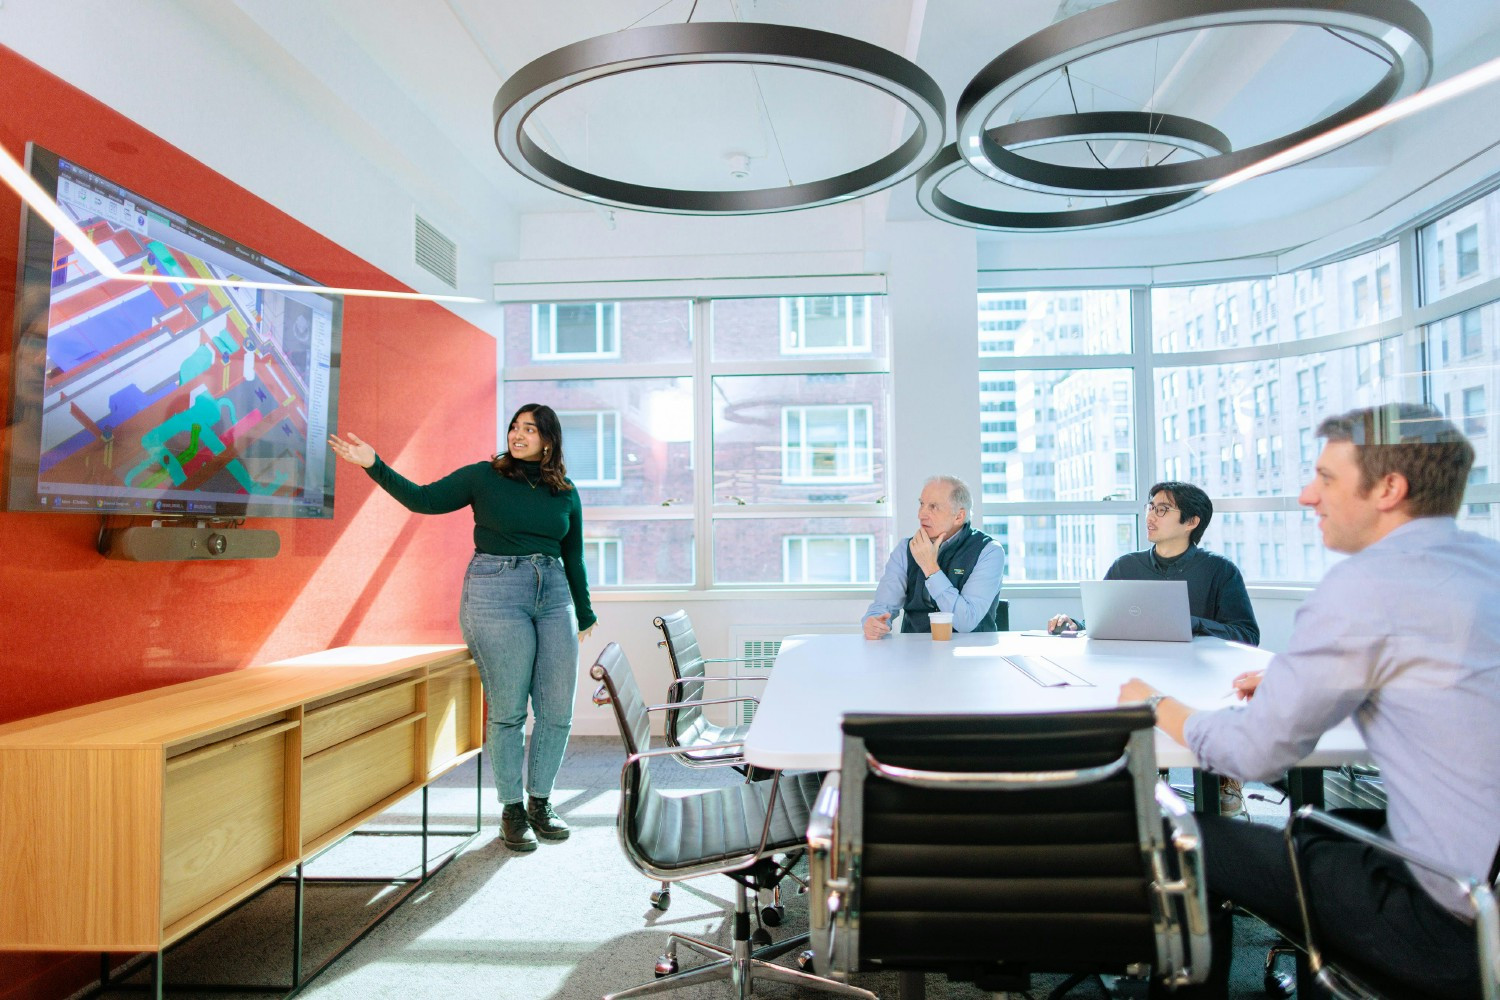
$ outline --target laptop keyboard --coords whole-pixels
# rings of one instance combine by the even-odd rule
[[[1047,687],[1060,686],[1093,686],[1091,683],[1069,672],[1046,657],[1038,655],[1013,655],[1003,657],[1019,670],[1039,685]]]

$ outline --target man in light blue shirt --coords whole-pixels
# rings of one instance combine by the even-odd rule
[[[1159,727],[1191,748],[1204,767],[1240,780],[1272,780],[1310,754],[1323,732],[1352,716],[1384,779],[1389,804],[1383,820],[1396,844],[1479,879],[1494,879],[1500,821],[1500,543],[1458,529],[1455,521],[1475,452],[1453,425],[1426,406],[1387,405],[1325,420],[1318,433],[1328,440],[1300,502],[1316,512],[1326,546],[1352,555],[1332,568],[1298,611],[1289,645],[1263,672],[1236,681],[1246,708],[1199,712],[1135,679],[1122,687],[1120,701],[1153,703]],[[1320,836],[1304,844],[1305,879],[1320,946],[1346,963],[1423,995],[1478,998],[1476,941],[1470,904],[1451,882],[1373,855],[1357,844]],[[1202,817],[1208,890],[1292,931],[1302,925],[1281,831],[1263,825]],[[1179,991],[1178,996],[1226,996],[1229,954],[1227,916],[1215,927],[1214,970],[1206,987]]]
[[[874,641],[890,633],[892,616],[902,611],[902,632],[930,632],[929,614],[939,611],[952,613],[954,632],[997,632],[997,611],[1005,559],[1004,549],[987,535],[972,528],[968,522],[973,499],[966,483],[955,476],[932,477],[924,485],[919,502],[919,528],[911,539],[899,542],[891,554],[873,599],[862,620],[864,636]]]

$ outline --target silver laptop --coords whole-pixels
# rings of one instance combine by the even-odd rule
[[[1187,586],[1185,581],[1106,580],[1081,582],[1081,591],[1084,617],[1088,637],[1096,639],[1191,641],[1192,635]]]

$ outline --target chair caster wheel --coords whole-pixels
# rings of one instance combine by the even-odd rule
[[[664,912],[668,910],[671,902],[670,891],[664,889],[651,892],[650,897],[651,905],[656,909]]]
[[[799,969],[809,972],[813,972],[815,953],[809,948],[798,953],[795,960]]]
[[[773,943],[773,939],[769,932],[762,927],[755,930],[750,937],[750,945],[755,948],[767,947]]]
[[[1289,973],[1272,970],[1266,972],[1263,979],[1263,989],[1268,996],[1274,997],[1286,1000],[1294,995],[1296,991],[1295,977]]]
[[[674,974],[679,971],[679,964],[676,956],[664,954],[658,958],[654,970],[655,977],[660,978]]]
[[[781,925],[784,919],[785,913],[785,907],[781,905],[775,905],[762,908],[760,912],[761,921],[765,926],[776,927]]]

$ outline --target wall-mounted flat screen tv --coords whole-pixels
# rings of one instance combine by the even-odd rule
[[[195,517],[332,517],[335,466],[325,438],[336,421],[341,340],[341,299],[292,269],[43,148],[28,145],[27,165],[32,177],[124,277],[103,273],[34,210],[23,211],[13,364],[14,384],[6,498],[9,510]],[[200,284],[206,278],[300,286],[281,290]],[[131,280],[134,275],[170,276],[171,282]]]

